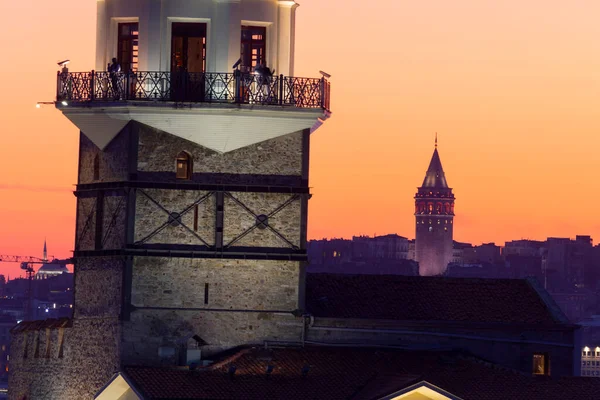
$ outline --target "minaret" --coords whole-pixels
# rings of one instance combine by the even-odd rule
[[[45,264],[48,261],[47,252],[46,238],[44,241],[43,253],[43,257],[42,260]]]
[[[419,275],[438,275],[443,274],[452,258],[453,246],[453,223],[455,198],[451,190],[448,186],[437,148],[437,134],[436,134],[434,151],[424,181],[415,196],[415,206],[416,226],[415,249],[416,260],[419,264]]]
[[[72,389],[82,396],[62,398],[89,398],[124,365],[184,365],[200,345],[203,358],[235,346],[275,341],[298,342],[302,340],[309,184],[310,135],[330,116],[328,74],[312,78],[294,78],[295,17],[298,4],[289,0],[187,0],[169,1],[143,0],[97,0],[96,71],[58,73],[57,108],[80,129],[76,232],[74,255],[75,284],[72,329],[64,331],[66,353],[75,360],[69,365],[93,366],[85,383]]]

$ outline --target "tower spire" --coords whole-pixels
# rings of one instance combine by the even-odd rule
[[[48,261],[47,256],[47,249],[46,238],[44,239],[43,256],[43,261],[46,262]]]
[[[437,134],[436,132],[435,143],[435,148],[428,168],[426,174],[425,178],[423,182],[422,187],[433,188],[448,188],[448,186],[438,151],[437,146]]]

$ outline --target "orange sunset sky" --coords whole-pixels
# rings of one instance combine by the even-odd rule
[[[590,0],[431,0],[421,1],[297,0],[302,4],[297,13],[296,75],[318,77],[320,69],[332,74],[332,118],[312,136],[310,184],[314,195],[310,202],[309,238],[395,233],[414,237],[413,196],[423,177],[433,150],[434,132],[439,132],[439,150],[448,181],[456,196],[455,240],[477,243],[525,238],[544,239],[549,236],[573,237],[577,234],[588,234],[600,241],[600,89],[600,1]],[[35,109],[35,102],[54,100],[57,61],[71,58],[70,71],[92,70],[95,51],[95,0],[0,0],[0,116],[0,254],[40,255],[44,237],[48,238],[49,254],[67,258],[74,245],[75,199],[72,193],[77,174],[78,132],[53,106]],[[0,264],[0,273],[16,276],[20,271],[16,264]]]

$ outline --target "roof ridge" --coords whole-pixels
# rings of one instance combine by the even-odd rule
[[[246,348],[242,348],[237,352],[230,356],[220,361],[214,363],[208,366],[205,370],[216,370],[239,359],[240,358],[244,355],[250,353],[253,349],[255,347],[248,347]]]

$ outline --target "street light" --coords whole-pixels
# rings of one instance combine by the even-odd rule
[[[36,104],[36,108],[41,108],[42,105],[53,105],[56,103],[54,102],[37,102]],[[63,103],[67,103],[65,102],[64,102]],[[65,105],[67,104],[63,104]]]

